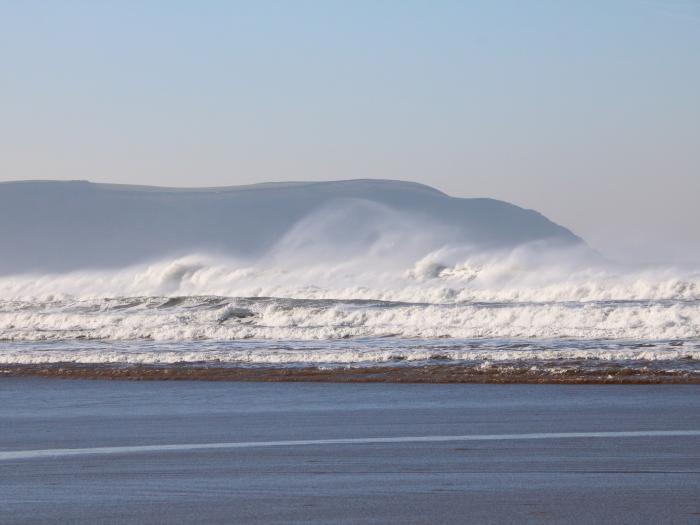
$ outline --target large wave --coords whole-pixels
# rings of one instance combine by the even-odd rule
[[[0,276],[0,299],[30,301],[65,299],[166,296],[268,297],[306,299],[376,300],[413,303],[448,304],[482,302],[504,302],[679,301],[700,301],[700,272],[680,267],[632,267],[603,262],[582,249],[547,250],[545,246],[529,245],[508,251],[494,252],[476,252],[467,247],[446,246],[411,257],[377,254],[378,248],[371,248],[354,255],[331,251],[333,256],[323,259],[311,249],[295,252],[275,251],[266,257],[253,261],[202,255],[192,255],[114,270],[97,270],[55,274],[25,274]]]

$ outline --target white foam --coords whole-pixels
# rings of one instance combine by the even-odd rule
[[[423,344],[419,341],[405,340],[389,340],[382,344],[375,340],[365,342],[343,341],[314,344],[298,341],[289,345],[269,344],[262,342],[167,344],[137,342],[129,344],[92,344],[85,342],[54,344],[15,345],[7,344],[0,346],[0,364],[43,364],[66,363],[93,364],[146,364],[150,365],[205,362],[210,363],[251,365],[342,364],[346,365],[437,360],[442,362],[457,361],[476,361],[488,366],[492,363],[591,360],[615,362],[648,361],[685,362],[700,361],[700,346],[694,345],[686,348],[660,344],[638,347],[634,345],[609,343],[591,344],[586,347],[559,341],[536,345],[509,344],[501,345],[496,342],[478,345],[456,341],[447,346],[437,345],[434,341]]]
[[[627,268],[591,259],[590,253],[582,249],[546,250],[536,244],[498,253],[475,252],[466,246],[445,246],[425,254],[420,249],[427,242],[417,239],[415,245],[392,252],[395,240],[385,232],[374,245],[362,238],[360,244],[370,248],[359,254],[357,249],[321,256],[327,250],[303,249],[310,230],[313,238],[322,236],[312,228],[301,225],[268,254],[252,262],[197,255],[122,269],[50,275],[16,275],[0,277],[0,340],[10,341],[107,340],[144,340],[167,341],[261,339],[274,340],[322,340],[346,338],[392,336],[411,338],[554,338],[658,340],[700,338],[700,272],[675,268]]]
[[[391,336],[410,338],[535,338],[620,339],[652,340],[700,338],[700,304],[696,302],[650,303],[598,303],[576,304],[567,303],[485,304],[385,304],[349,302],[268,300],[250,300],[189,298],[169,307],[167,297],[114,300],[91,299],[38,302],[28,301],[0,301],[0,339],[12,341],[43,341],[76,339],[181,341],[190,340],[238,340],[242,339],[309,340]]]

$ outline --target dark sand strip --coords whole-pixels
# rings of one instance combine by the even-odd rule
[[[611,366],[590,367],[537,367],[518,365],[484,367],[480,366],[460,365],[393,366],[317,368],[312,366],[291,368],[216,366],[186,364],[166,365],[80,364],[19,365],[0,365],[0,375],[7,377],[22,377],[31,376],[72,379],[166,380],[246,381],[282,382],[390,383],[466,383],[523,384],[700,384],[700,375],[695,371],[678,371],[656,370],[643,367]]]

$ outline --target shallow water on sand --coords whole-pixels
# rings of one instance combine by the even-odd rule
[[[700,429],[700,397],[696,386],[419,385],[80,381],[4,378],[0,380],[0,402],[0,451],[123,447],[115,453],[0,460],[2,520],[12,523],[193,523],[464,523],[532,522],[581,523],[694,523],[700,510],[700,465],[697,452],[700,438],[682,433]],[[243,448],[167,449],[167,445],[236,442],[279,442],[287,439],[312,443]],[[483,439],[471,442],[400,439],[458,435],[517,435],[517,440]],[[560,439],[558,433],[582,433],[581,437]],[[327,444],[317,442],[329,439],[355,442]],[[612,437],[609,433],[644,433]],[[540,434],[532,441],[522,434]]]

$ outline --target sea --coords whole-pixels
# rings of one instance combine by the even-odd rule
[[[20,274],[0,276],[0,365],[82,364],[119,365],[354,368],[372,366],[467,365],[486,368],[516,366],[553,371],[614,366],[696,375],[700,373],[700,273],[690,268],[633,266],[580,258],[577,254],[542,254],[530,249],[497,254],[458,256],[444,249],[403,265],[382,265],[379,259],[354,258],[347,262],[276,260],[254,263],[199,254],[166,259],[132,267],[51,274]]]

